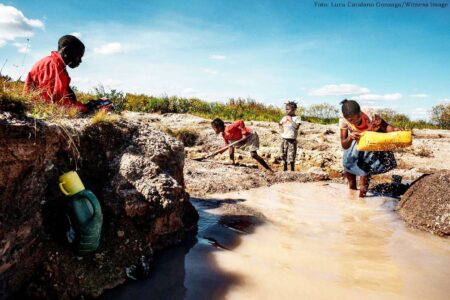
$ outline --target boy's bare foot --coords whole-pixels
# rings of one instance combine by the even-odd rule
[[[228,160],[223,163],[225,165],[235,165],[235,162],[231,160]]]

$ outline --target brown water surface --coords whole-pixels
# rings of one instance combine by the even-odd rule
[[[209,199],[192,199],[201,216],[197,237],[189,237],[183,244],[163,252],[148,280],[125,286],[105,295],[107,299],[347,299],[450,299],[450,240],[407,228],[393,210],[396,199],[377,197],[359,198],[356,192],[348,190],[344,185],[320,183],[288,183],[236,193],[214,196]],[[248,215],[254,211],[262,213],[265,218],[256,218]]]

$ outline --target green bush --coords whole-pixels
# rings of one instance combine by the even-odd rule
[[[94,92],[95,98],[103,98],[105,97],[109,99],[113,104],[115,108],[116,112],[120,112],[125,109],[124,108],[125,102],[125,97],[124,93],[115,89],[113,89],[107,93],[103,85],[100,85],[94,88]]]

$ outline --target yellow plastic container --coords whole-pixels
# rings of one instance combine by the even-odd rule
[[[64,174],[59,177],[59,182],[60,180],[59,186],[62,192],[67,196],[71,196],[85,189],[85,188],[81,180],[78,175],[75,171],[71,171]]]
[[[411,131],[398,131],[386,133],[384,133],[367,131],[362,133],[357,145],[357,150],[362,151],[390,151],[411,146],[412,142],[412,135]]]

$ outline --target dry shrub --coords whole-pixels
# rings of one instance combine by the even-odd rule
[[[5,111],[9,111],[17,114],[26,115],[39,119],[52,121],[64,118],[73,118],[78,116],[78,110],[73,107],[66,107],[50,102],[45,101],[37,91],[28,93],[22,96],[22,92],[24,83],[20,81],[12,81],[6,78],[2,77],[0,79],[0,110]]]
[[[116,114],[111,114],[101,109],[92,116],[91,121],[92,124],[103,123],[115,123],[120,120],[120,116]]]
[[[431,157],[433,156],[433,152],[432,150],[428,148],[423,145],[422,145],[418,147],[417,147],[414,152],[415,155],[421,157]]]
[[[187,147],[191,147],[195,145],[196,145],[199,136],[198,132],[193,129],[189,128],[184,128],[177,130],[173,130],[169,128],[161,128],[161,130],[174,137],[180,141]]]

